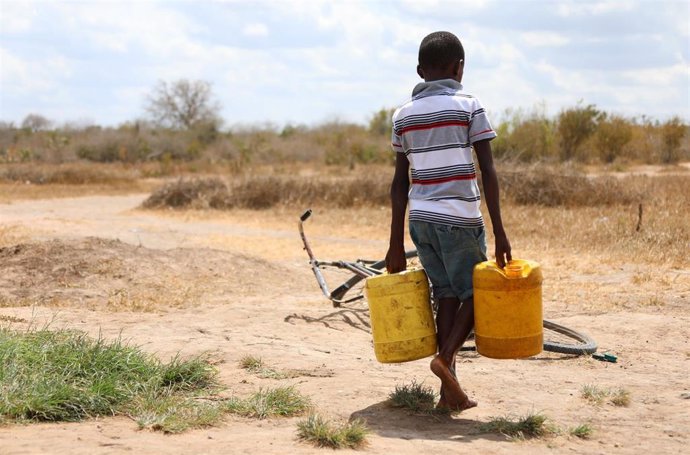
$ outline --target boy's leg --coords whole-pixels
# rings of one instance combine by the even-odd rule
[[[438,348],[440,353],[442,351],[452,331],[458,309],[460,305],[460,301],[457,298],[454,297],[450,298],[442,298],[438,299],[438,307],[436,316],[437,334]],[[440,399],[438,405],[439,408],[448,407],[448,404],[442,387],[441,386]],[[454,358],[450,365],[453,375],[455,369]]]
[[[477,406],[476,402],[469,399],[460,386],[454,373],[454,361],[456,355],[472,329],[474,322],[473,298],[467,298],[462,304],[455,314],[450,332],[439,345],[439,354],[431,361],[431,370],[442,380],[442,403],[455,410],[462,410]],[[439,310],[442,305],[439,301]]]

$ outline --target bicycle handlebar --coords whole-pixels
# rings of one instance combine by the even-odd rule
[[[312,210],[311,209],[307,209],[300,217],[300,220],[303,222],[307,220],[311,215],[312,214]]]
[[[304,247],[310,259],[311,268],[322,291],[327,298],[331,299],[331,295],[325,280],[318,266],[318,262],[315,257],[312,251],[304,233],[303,224],[312,214],[312,210],[308,209],[300,216],[300,220],[298,226],[300,235],[304,245]]]

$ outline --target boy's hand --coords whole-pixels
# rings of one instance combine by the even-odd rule
[[[385,258],[386,266],[388,273],[397,273],[406,270],[407,264],[404,248],[389,248]]]
[[[495,252],[496,262],[500,268],[504,268],[507,263],[512,260],[511,247],[507,237],[504,232],[503,234],[495,234]]]

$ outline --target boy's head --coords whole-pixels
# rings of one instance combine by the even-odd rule
[[[425,37],[420,44],[417,71],[420,77],[428,81],[451,78],[460,82],[461,80],[464,67],[464,49],[459,39],[452,33],[443,31],[439,31],[430,34]]]

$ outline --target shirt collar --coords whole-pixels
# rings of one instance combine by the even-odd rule
[[[415,99],[437,95],[452,95],[463,89],[463,87],[461,83],[453,79],[441,79],[443,80],[438,80],[420,83],[415,86],[412,93],[412,98]]]

